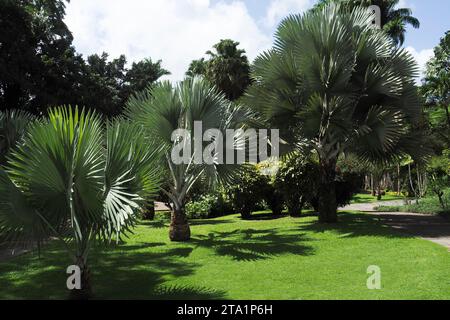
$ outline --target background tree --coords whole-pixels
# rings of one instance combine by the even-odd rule
[[[25,135],[28,127],[35,119],[33,116],[23,111],[12,110],[14,111],[0,111],[0,165],[5,165],[7,156],[13,148],[17,146],[17,144],[21,142]]]
[[[206,75],[207,65],[205,58],[202,58],[198,60],[193,60],[190,64],[190,65],[186,74],[187,77],[204,76]]]
[[[42,111],[41,106],[52,105],[60,97],[68,97],[63,89],[72,88],[73,77],[78,73],[78,69],[74,67],[82,63],[81,57],[77,55],[71,45],[73,38],[63,20],[65,11],[65,1],[37,1],[15,0],[5,0],[0,2],[0,44],[0,109],[17,109],[21,108],[37,114]],[[76,96],[77,92],[71,92],[71,95]]]
[[[76,297],[87,298],[92,296],[90,274],[87,260],[91,242],[98,238],[107,242],[127,231],[137,222],[139,209],[145,204],[144,199],[151,198],[157,191],[159,179],[155,169],[156,153],[148,147],[148,142],[144,142],[142,132],[138,126],[127,123],[108,123],[104,132],[104,127],[99,117],[93,113],[87,113],[69,108],[60,108],[50,111],[49,119],[33,123],[23,143],[13,152],[5,170],[0,168],[0,233],[9,240],[41,242],[53,236],[59,239],[73,258],[74,264],[80,267],[82,290],[73,292]]]
[[[269,123],[272,128],[280,128],[280,136],[294,148],[307,147],[317,152],[320,167],[319,208],[321,222],[337,222],[336,184],[336,167],[339,156],[345,153],[353,153],[365,162],[382,162],[393,161],[400,155],[417,152],[417,157],[424,156],[427,150],[421,132],[416,129],[420,120],[422,108],[413,79],[417,74],[417,67],[412,56],[404,50],[395,47],[385,33],[371,27],[372,14],[359,7],[347,12],[336,5],[328,5],[321,9],[309,12],[302,16],[294,15],[285,19],[277,30],[274,47],[256,58],[253,68],[254,85],[250,87],[244,101],[255,113],[258,120]]]
[[[416,29],[420,27],[420,21],[416,18],[412,16],[412,10],[409,8],[398,8],[400,1],[398,0],[320,0],[316,8],[320,9],[333,2],[338,3],[352,9],[357,6],[365,6],[376,5],[380,7],[381,11],[381,25],[383,29],[397,45],[403,45],[406,33],[406,27],[409,25]]]
[[[162,60],[155,61],[154,63],[150,57],[141,61],[133,63],[131,69],[127,73],[125,79],[128,88],[127,93],[129,94],[124,97],[124,100],[127,100],[131,94],[135,92],[139,92],[145,90],[148,85],[157,82],[161,77],[172,74],[170,72],[162,67]]]
[[[209,60],[202,59],[193,61],[190,66],[186,74],[187,76],[192,77],[198,75],[202,75],[215,86],[223,92],[229,100],[234,101],[241,97],[251,82],[250,77],[250,68],[248,59],[245,55],[245,50],[238,49],[239,43],[229,39],[221,41],[212,47],[215,49],[207,52]]]
[[[134,91],[141,90],[169,72],[161,67],[161,60],[154,63],[149,59],[134,63],[129,71],[126,66],[126,59],[123,55],[110,61],[107,53],[88,56],[86,62],[72,45],[73,37],[63,20],[65,15],[65,1],[45,1],[5,0],[0,2],[0,44],[0,110],[11,109],[22,109],[37,115],[45,114],[47,108],[57,105],[79,105],[94,109],[106,116],[111,117],[121,113],[126,101]]]
[[[442,148],[450,148],[450,83],[450,32],[449,30],[441,40],[439,45],[434,49],[434,57],[427,63],[426,75],[421,90],[425,98],[427,106],[426,111],[428,115],[429,123],[432,133],[435,138],[434,143],[438,142]]]

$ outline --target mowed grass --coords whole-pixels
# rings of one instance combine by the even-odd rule
[[[317,217],[292,218],[288,217],[272,220],[266,215],[257,215],[253,221],[242,221],[237,215],[210,220],[192,222],[192,241],[188,243],[171,243],[168,239],[166,222],[142,223],[125,243],[106,250],[92,249],[89,261],[93,272],[92,279],[97,299],[316,299],[450,299],[450,253],[445,248],[427,241],[405,236],[379,224],[376,217],[355,213],[342,213],[340,224],[327,226],[317,224]],[[58,244],[52,243],[39,259],[35,254],[28,254],[0,264],[0,299],[67,299],[65,268],[72,262]],[[380,266],[382,273],[382,290],[368,290],[366,285],[368,277],[367,268],[372,265]]]
[[[406,198],[403,196],[398,196],[397,194],[391,193],[387,193],[387,194],[383,196],[381,200],[377,200],[377,196],[372,196],[372,194],[356,194],[353,198],[351,202],[352,204],[369,203],[373,203],[381,201],[390,201],[403,200]]]

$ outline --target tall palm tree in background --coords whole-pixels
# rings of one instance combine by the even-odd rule
[[[205,52],[209,56],[209,60],[201,59],[192,61],[186,74],[187,77],[203,76],[213,85],[217,87],[229,100],[234,101],[240,98],[251,83],[250,74],[250,67],[249,62],[244,50],[238,49],[239,43],[229,39],[225,39],[214,45],[212,51]]]
[[[114,238],[118,239],[123,232],[129,231],[138,219],[138,211],[157,191],[159,179],[155,168],[156,152],[149,150],[139,127],[125,122],[108,123],[105,130],[100,118],[93,113],[75,110],[71,108],[57,108],[50,112],[49,118],[30,125],[29,131],[24,140],[12,153],[5,169],[0,169],[0,234],[10,242],[42,242],[52,237],[58,238],[65,246],[73,261],[81,270],[81,290],[73,292],[75,297],[87,298],[91,295],[90,273],[88,266],[88,255],[92,240],[98,239],[108,243]]]
[[[364,162],[388,162],[400,155],[416,152],[419,157],[426,153],[420,132],[416,130],[420,120],[422,108],[414,81],[417,70],[413,57],[404,50],[396,47],[385,33],[371,27],[372,16],[366,9],[359,7],[345,11],[338,5],[331,4],[302,15],[293,15],[285,19],[277,30],[274,47],[256,58],[253,69],[254,85],[250,87],[244,101],[258,116],[260,121],[280,130],[280,136],[294,148],[306,148],[316,150],[320,163],[320,222],[337,222],[337,212],[335,181],[337,160],[342,154],[351,153],[356,155]]]
[[[174,145],[173,134],[176,130],[184,129],[191,133],[191,137],[184,137],[183,141],[190,150],[195,146],[196,142],[201,143],[202,147],[206,146],[205,142],[194,139],[194,122],[202,122],[202,131],[199,139],[203,141],[203,134],[209,129],[219,129],[225,134],[225,129],[234,129],[240,117],[240,111],[208,82],[202,78],[187,79],[174,87],[168,82],[161,83],[145,92],[138,94],[128,102],[127,115],[132,121],[141,125],[147,131],[150,141],[158,141],[164,151],[161,159],[159,169],[164,175],[163,193],[170,199],[173,207],[169,234],[171,241],[186,241],[190,239],[190,228],[185,212],[186,197],[195,182],[201,177],[205,177],[212,185],[217,182],[225,183],[233,181],[240,170],[240,166],[232,165],[224,165],[217,159],[212,163],[194,163],[194,156],[203,150],[195,149],[185,163],[177,164],[172,158],[172,149]]]
[[[214,51],[208,51],[207,54],[211,57],[207,63],[206,77],[209,81],[224,93],[229,100],[234,101],[241,97],[251,82],[250,75],[250,67],[247,56],[245,54],[245,50],[238,49],[239,43],[229,39],[221,40],[218,44],[214,45]]]
[[[380,7],[381,11],[381,25],[383,29],[397,45],[401,45],[405,42],[406,28],[409,24],[414,28],[420,28],[420,21],[412,15],[412,10],[409,8],[397,8],[401,0],[320,0],[316,7],[319,9],[331,3],[338,3],[348,8],[352,9],[358,6],[363,6],[367,7],[371,5],[376,5]]]

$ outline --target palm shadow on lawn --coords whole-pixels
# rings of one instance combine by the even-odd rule
[[[279,255],[290,254],[305,256],[313,254],[313,248],[301,243],[303,241],[312,241],[301,234],[286,234],[284,229],[282,234],[273,229],[259,230],[248,229],[246,230],[236,230],[229,232],[221,232],[217,231],[204,235],[196,236],[189,242],[198,247],[203,247],[213,250],[217,255],[230,257],[234,260],[247,262],[274,258]]]
[[[296,230],[303,232],[307,232],[322,233],[332,231],[339,233],[342,238],[352,238],[370,236],[379,236],[392,239],[397,238],[401,239],[412,238],[413,236],[399,232],[390,227],[383,224],[383,220],[379,217],[370,215],[369,214],[340,212],[338,216],[340,222],[331,224],[324,224],[317,222],[306,223],[302,222]]]
[[[94,293],[94,299],[132,299],[155,300],[193,300],[226,299],[226,293],[210,288],[188,286],[168,286],[164,284],[166,275],[178,277],[188,276],[194,273],[196,265],[179,260],[192,253],[193,248],[175,248],[158,252],[142,251],[148,248],[166,244],[141,244],[143,245],[125,246],[104,250],[93,249],[89,262],[91,267]],[[71,263],[65,252],[52,245],[56,248],[46,251],[40,260],[34,256],[31,263],[19,263],[14,259],[2,265],[2,273],[0,277],[0,299],[22,299],[25,293],[27,299],[66,299],[70,296],[65,284],[67,279],[66,269]],[[7,272],[14,272],[28,275],[22,282],[6,277]],[[26,271],[31,267],[35,270],[31,273]]]

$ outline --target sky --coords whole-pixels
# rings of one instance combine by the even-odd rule
[[[106,52],[113,58],[125,53],[129,63],[151,57],[154,62],[161,59],[163,67],[173,73],[167,79],[174,81],[182,80],[191,61],[205,56],[205,52],[222,39],[229,38],[240,42],[251,61],[264,51],[272,46],[274,33],[279,22],[289,14],[301,13],[312,7],[316,0],[72,0],[67,6],[66,22],[74,36],[74,44],[78,52],[84,55]],[[406,38],[405,48],[415,57],[422,71],[427,61],[433,56],[433,48],[438,44],[440,39],[450,27],[450,0],[400,0],[400,6],[412,8],[414,14],[421,22],[421,27],[418,31],[409,26]]]

